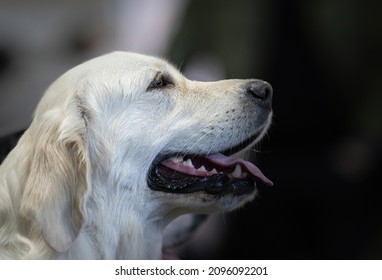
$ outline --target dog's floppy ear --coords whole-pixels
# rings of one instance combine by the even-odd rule
[[[60,109],[52,109],[35,117],[29,131],[32,135],[34,150],[30,160],[30,170],[20,207],[23,215],[35,222],[41,231],[44,239],[50,247],[57,251],[62,252],[67,250],[78,235],[80,231],[85,218],[84,207],[86,194],[89,190],[91,182],[89,182],[89,162],[86,146],[86,122],[83,111],[77,100],[73,99],[72,103]]]

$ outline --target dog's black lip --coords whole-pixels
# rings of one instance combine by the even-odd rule
[[[149,172],[148,185],[152,190],[176,194],[185,194],[199,192],[204,192],[211,195],[216,195],[216,196],[228,194],[232,194],[236,196],[252,193],[255,188],[255,183],[253,178],[249,177],[241,179],[232,179],[226,174],[217,174],[210,176],[201,177],[184,174],[178,178],[170,178],[162,173],[163,170],[167,170],[173,173],[173,170],[159,164],[153,166]]]

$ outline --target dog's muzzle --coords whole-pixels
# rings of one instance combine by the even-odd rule
[[[259,131],[235,147],[230,147],[227,151],[206,155],[200,155],[190,154],[182,155],[181,153],[170,155],[158,156],[152,165],[148,177],[148,185],[152,190],[173,193],[190,193],[202,191],[214,195],[221,195],[228,194],[239,195],[248,194],[253,192],[257,184],[261,184],[269,186],[273,185],[272,181],[265,177],[258,167],[252,163],[241,159],[234,159],[222,154],[233,154],[241,150],[251,144],[262,135],[262,131]],[[242,85],[242,89],[251,104],[260,109],[263,113],[259,118],[263,123],[264,129],[266,129],[269,115],[272,110],[272,88],[269,83],[259,80],[252,80]]]

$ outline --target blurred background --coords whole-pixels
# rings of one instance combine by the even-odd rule
[[[189,243],[175,250],[181,259],[382,259],[382,184],[381,180],[382,136],[382,22],[380,1],[340,0],[287,1],[279,0],[239,0],[235,1],[215,0],[65,0],[0,0],[0,160],[4,157],[14,145],[21,132],[27,127],[40,97],[51,82],[68,69],[92,57],[115,50],[133,51],[166,57],[176,65],[189,79],[212,80],[227,78],[260,78],[272,83],[274,91],[274,122],[268,135],[257,148],[255,160],[264,173],[275,182],[272,188],[260,188],[260,195],[255,201],[232,213],[210,217]]]

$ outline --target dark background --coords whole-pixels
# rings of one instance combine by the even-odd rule
[[[227,223],[230,230],[223,247],[216,253],[215,258],[240,259],[382,259],[382,198],[381,183],[382,83],[381,54],[382,38],[380,5],[366,1],[281,1],[263,1],[265,14],[263,37],[254,39],[253,45],[260,44],[261,71],[248,64],[248,71],[260,71],[262,78],[270,82],[274,89],[274,123],[268,137],[261,145],[257,157],[260,168],[274,181],[274,188],[260,188],[260,197],[243,209],[229,215]],[[261,24],[257,18],[249,16],[252,9],[248,8],[241,21],[251,21],[254,26]],[[251,30],[241,32],[243,45]],[[241,28],[239,21],[230,23]]]
[[[271,83],[274,90],[274,122],[268,135],[257,148],[256,161],[264,173],[274,181],[274,187],[262,187],[258,198],[241,209],[226,215],[221,246],[211,251],[183,249],[181,258],[189,259],[382,259],[382,185],[381,181],[382,99],[382,22],[380,1],[332,0],[313,1],[281,0],[235,1],[205,1],[195,0],[189,2],[178,32],[165,55],[182,69],[196,53],[212,53],[220,59],[225,68],[225,78],[261,78]],[[0,56],[0,80],[17,54],[3,44]],[[76,38],[75,43],[68,44],[73,52],[86,53],[89,42]],[[4,155],[9,149],[9,138],[1,138],[1,151]]]

